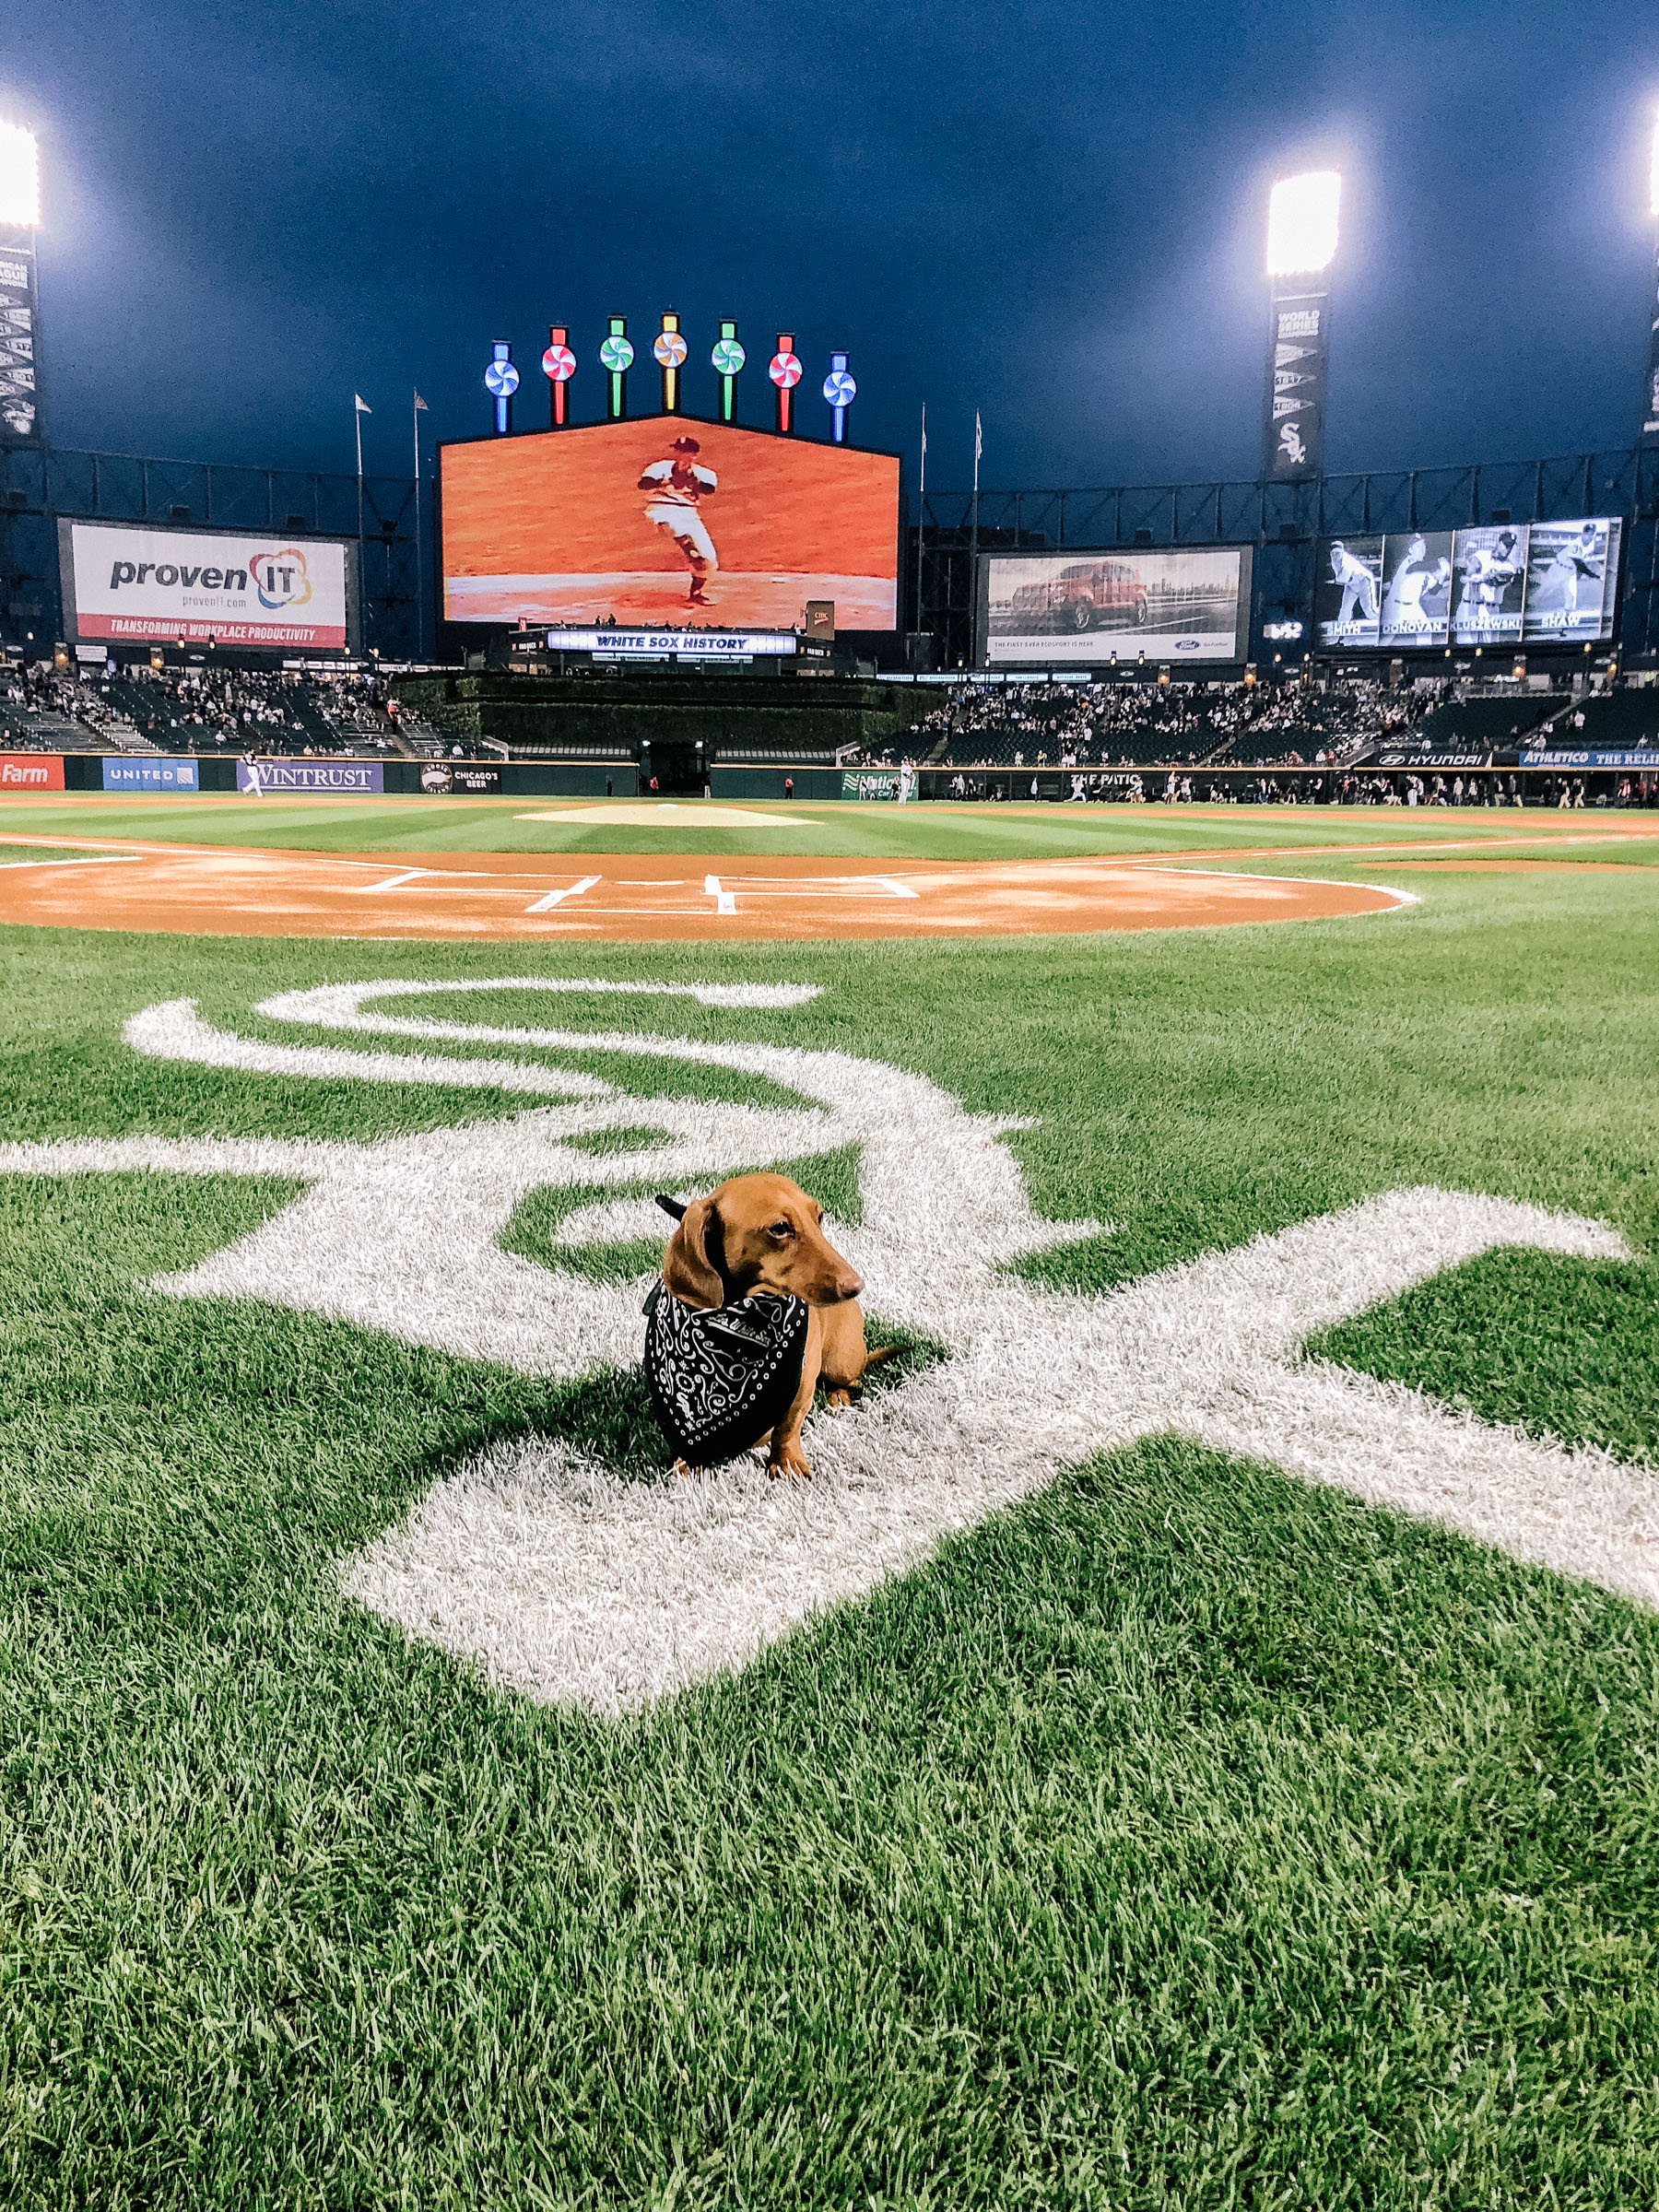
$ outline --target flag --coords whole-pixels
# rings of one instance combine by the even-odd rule
[[[927,444],[925,408],[924,404],[922,410],[921,448],[922,453],[924,457],[928,449]]]
[[[356,412],[359,414],[371,414],[372,410],[359,394],[354,394]]]
[[[414,410],[418,411],[429,411],[428,405],[419,394],[418,388],[414,392]]]
[[[982,454],[982,436],[980,412],[976,409],[975,427],[975,440],[974,457],[977,464]]]

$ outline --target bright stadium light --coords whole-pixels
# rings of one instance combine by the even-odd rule
[[[41,220],[40,171],[37,142],[33,133],[22,126],[0,119],[0,225],[27,229],[38,228]]]
[[[1270,277],[1323,270],[1334,260],[1337,244],[1341,180],[1338,171],[1317,171],[1276,181],[1270,197],[1265,271]]]

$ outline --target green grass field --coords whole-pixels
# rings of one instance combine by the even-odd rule
[[[505,1690],[345,1594],[341,1571],[477,1447],[551,1435],[647,1486],[666,1465],[636,1370],[555,1381],[280,1304],[147,1289],[278,1216],[297,1187],[276,1175],[0,1172],[0,2195],[29,2206],[568,2206],[1612,2207],[1659,2202],[1659,1620],[1642,1605],[1412,1519],[1167,1434],[1101,1454],[725,1674],[617,1721]],[[1039,1215],[1112,1226],[1018,1269],[1054,1289],[1096,1292],[1402,1186],[1430,1183],[1590,1215],[1622,1232],[1630,1262],[1495,1250],[1327,1331],[1318,1354],[1535,1436],[1601,1446],[1644,1478],[1659,1444],[1659,1183],[1653,1145],[1659,877],[1563,872],[1414,877],[1415,909],[1351,922],[1091,938],[758,947],[442,947],[6,931],[1,1145],[73,1137],[372,1140],[522,1115],[523,1093],[238,1070],[139,1055],[121,1032],[139,1009],[182,997],[243,1040],[364,1045],[254,1014],[271,993],[349,982],[547,976],[822,985],[793,1011],[500,991],[419,1002],[444,1019],[829,1047],[920,1074],[975,1112],[1034,1120],[1005,1139]],[[836,850],[1054,853],[1556,830],[1535,817],[1118,812],[1045,818],[835,810]],[[556,851],[556,826],[426,803],[260,810],[259,843]],[[252,841],[247,807],[0,807],[0,830]],[[728,1068],[639,1057],[624,1066],[645,1101],[765,1096]],[[502,1241],[542,1267],[581,1184],[527,1198]],[[858,1162],[835,1156],[804,1177],[853,1216]],[[519,1059],[617,1074],[616,1055],[524,1045]],[[569,1264],[617,1281],[641,1254],[598,1242]],[[1642,825],[1579,815],[1575,833]]]
[[[1345,844],[1503,838],[1515,852],[1560,850],[1561,855],[1644,861],[1656,848],[1630,833],[1659,830],[1659,819],[1641,812],[1381,808],[927,804],[901,810],[895,805],[754,803],[756,812],[795,818],[800,829],[697,827],[698,801],[677,801],[665,827],[541,818],[564,808],[575,815],[604,803],[579,799],[265,799],[197,797],[187,801],[77,795],[62,800],[0,801],[0,835],[133,837],[139,840],[317,851],[388,852],[797,853],[807,855],[1003,860],[1124,853],[1246,850],[1271,844],[1336,850]]]

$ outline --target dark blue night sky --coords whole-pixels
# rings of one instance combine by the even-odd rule
[[[1019,7],[606,4],[456,6],[370,0],[251,10],[161,0],[135,10],[100,0],[14,0],[0,109],[34,124],[44,143],[46,219],[41,241],[48,430],[58,443],[293,466],[351,467],[353,388],[371,401],[367,465],[407,470],[411,385],[420,385],[440,436],[485,431],[488,341],[509,337],[525,374],[521,425],[546,419],[538,358],[549,320],[568,320],[581,358],[575,418],[600,411],[603,317],[626,312],[636,340],[673,306],[694,343],[688,406],[710,410],[717,317],[735,314],[749,351],[739,419],[770,420],[764,362],[778,326],[794,328],[814,394],[833,344],[849,347],[861,387],[853,437],[913,454],[919,405],[929,403],[932,485],[968,481],[974,406],[984,410],[986,486],[1130,482],[1255,473],[1265,311],[1262,247],[1267,184],[1288,168],[1335,164],[1346,174],[1327,465],[1335,469],[1518,457],[1629,443],[1638,422],[1652,266],[1646,163],[1659,87],[1659,16],[1607,0],[1550,5],[1148,6],[1033,0]],[[823,435],[823,402],[807,397],[803,423]]]

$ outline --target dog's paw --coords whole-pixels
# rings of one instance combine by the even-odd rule
[[[810,1465],[796,1445],[784,1445],[769,1459],[767,1471],[770,1477],[775,1480],[784,1477],[804,1480],[810,1478]]]
[[[853,1403],[853,1392],[843,1386],[829,1390],[827,1400],[828,1406],[832,1409],[840,1409],[849,1407]]]

